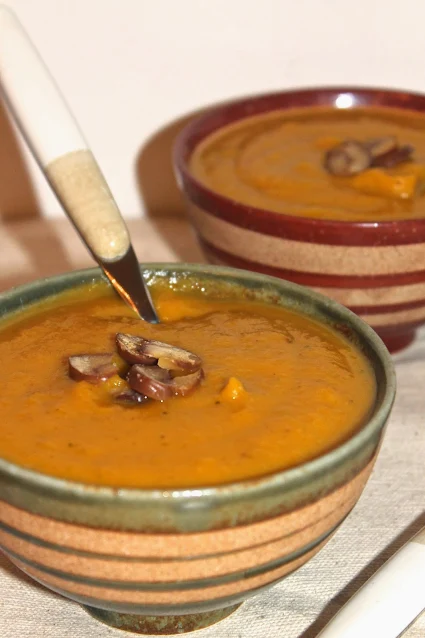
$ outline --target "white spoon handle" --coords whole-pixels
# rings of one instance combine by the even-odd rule
[[[88,148],[83,136],[74,118],[70,112],[57,86],[36,49],[11,10],[0,4],[0,73],[1,83],[8,102],[20,127],[42,168],[46,168],[54,160],[67,153]]]
[[[129,248],[130,242],[126,226],[103,176],[83,136],[60,91],[34,46],[13,12],[0,4],[0,84],[9,107],[33,153],[70,218],[95,257],[106,262],[122,257]]]
[[[320,638],[397,638],[414,620],[425,608],[425,529],[408,543],[376,573],[342,609],[320,634]]]

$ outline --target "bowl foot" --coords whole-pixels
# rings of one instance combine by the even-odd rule
[[[237,604],[232,606],[217,610],[195,614],[167,616],[145,616],[141,615],[120,613],[87,606],[84,607],[94,618],[112,627],[123,630],[135,633],[153,635],[160,635],[181,634],[205,628],[227,617],[241,605]]]
[[[412,343],[415,337],[415,330],[413,330],[399,334],[388,335],[385,331],[381,333],[378,328],[376,331],[383,341],[388,349],[390,353],[394,354],[404,349]]]

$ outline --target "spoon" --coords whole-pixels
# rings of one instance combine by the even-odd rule
[[[425,526],[416,536],[408,541],[393,557],[389,559],[353,597],[319,634],[320,638],[356,638],[363,637],[396,638],[425,610]]]
[[[34,156],[72,223],[95,260],[103,270],[117,292],[140,317],[150,323],[158,323],[158,318],[147,286],[142,276],[126,225],[101,171],[62,95],[36,49],[13,12],[6,6],[0,4],[0,85],[8,106]]]

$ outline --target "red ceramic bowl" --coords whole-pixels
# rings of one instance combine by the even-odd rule
[[[207,136],[225,126],[248,117],[273,111],[316,106],[338,107],[342,100],[350,108],[373,106],[400,108],[425,114],[425,95],[381,89],[338,87],[299,90],[246,98],[214,107],[187,125],[176,141],[174,152],[175,169],[179,185],[187,201],[190,218],[209,261],[277,276],[310,287],[335,299],[357,313],[375,329],[393,352],[404,347],[413,339],[416,328],[425,322],[425,219],[366,222],[347,222],[297,217],[251,207],[217,194],[196,180],[189,170],[188,161],[196,146]]]

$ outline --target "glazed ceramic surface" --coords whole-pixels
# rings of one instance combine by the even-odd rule
[[[292,91],[247,98],[214,107],[188,125],[182,132],[176,143],[174,157],[178,181],[187,201],[189,214],[207,258],[213,263],[248,269],[280,277],[312,288],[339,301],[366,320],[380,335],[392,351],[404,347],[412,340],[416,328],[425,322],[425,219],[366,222],[346,222],[297,217],[246,206],[211,191],[192,176],[188,167],[188,161],[195,147],[210,134],[229,124],[257,115],[279,110],[319,106],[350,108],[373,106],[405,109],[425,114],[425,95],[377,89],[337,87]]]
[[[304,465],[259,479],[216,487],[201,486],[197,489],[149,490],[102,488],[70,482],[36,473],[0,459],[0,547],[12,561],[26,573],[53,590],[85,605],[94,616],[114,626],[144,633],[180,633],[205,626],[227,615],[243,600],[276,582],[302,565],[320,550],[355,505],[371,472],[395,395],[395,377],[389,354],[376,334],[356,316],[330,299],[293,284],[259,274],[218,267],[158,264],[142,268],[148,283],[159,277],[175,280],[183,278],[188,286],[202,286],[207,292],[277,304],[303,312],[339,330],[362,349],[375,371],[378,387],[376,404],[368,423],[345,443],[332,451]],[[92,269],[37,282],[0,295],[0,315],[4,316],[56,293],[99,278],[99,270]]]

